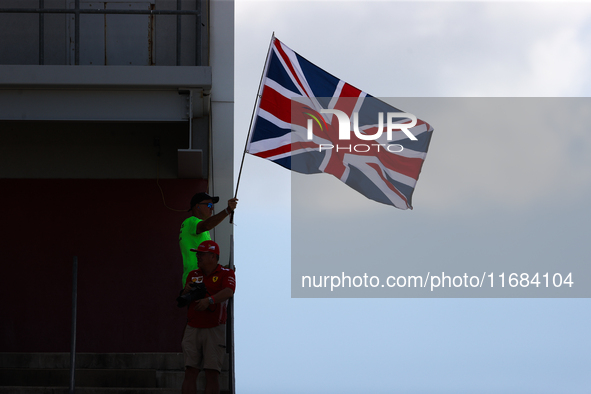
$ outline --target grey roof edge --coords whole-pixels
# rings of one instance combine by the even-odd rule
[[[195,87],[207,90],[211,89],[212,77],[212,69],[208,66],[81,66],[59,65],[0,65],[0,88],[96,88],[107,89],[111,88],[144,89],[175,89],[180,87],[187,88]]]

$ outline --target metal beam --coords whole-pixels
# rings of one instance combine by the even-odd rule
[[[35,13],[44,14],[48,13],[87,14],[132,14],[165,15],[200,15],[200,11],[196,10],[128,10],[106,9],[81,9],[77,11],[74,9],[61,9],[23,8],[0,8],[0,13]]]
[[[99,66],[43,65],[0,65],[0,89],[29,88],[82,88],[119,89],[124,88],[147,89],[157,89],[202,88],[206,93],[211,89],[212,79],[212,68],[207,66],[107,66],[103,67]]]
[[[186,96],[180,95],[174,90],[121,90],[57,89],[18,89],[12,90],[2,89],[0,93],[0,120],[16,120],[83,121],[188,121]]]

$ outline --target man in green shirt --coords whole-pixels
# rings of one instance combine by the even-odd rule
[[[228,200],[228,204],[227,208],[213,216],[213,205],[219,201],[219,197],[212,197],[207,194],[202,192],[194,195],[191,200],[189,212],[193,215],[184,221],[181,226],[179,238],[179,243],[183,261],[183,271],[182,282],[184,287],[188,273],[198,268],[196,253],[189,250],[192,249],[197,249],[202,242],[211,239],[209,231],[220,223],[236,209],[238,199],[234,198]]]

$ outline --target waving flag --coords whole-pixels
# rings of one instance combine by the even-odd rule
[[[412,209],[411,198],[427,152],[433,129],[423,121],[367,94],[321,69],[297,54],[278,40],[273,37],[266,63],[246,152],[272,161],[293,171],[308,174],[324,172],[331,174],[370,199],[402,209]]]

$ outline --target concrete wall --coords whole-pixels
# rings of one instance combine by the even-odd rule
[[[212,68],[212,84],[211,99],[212,137],[213,175],[210,186],[215,195],[220,195],[220,205],[233,196],[234,190],[233,155],[234,131],[234,2],[226,0],[215,0],[210,3],[210,13],[209,17],[211,29],[210,35],[211,39],[210,44],[211,51],[210,58],[210,64]],[[233,232],[232,226],[225,222],[215,229],[215,239],[223,250],[230,250],[230,238]]]

